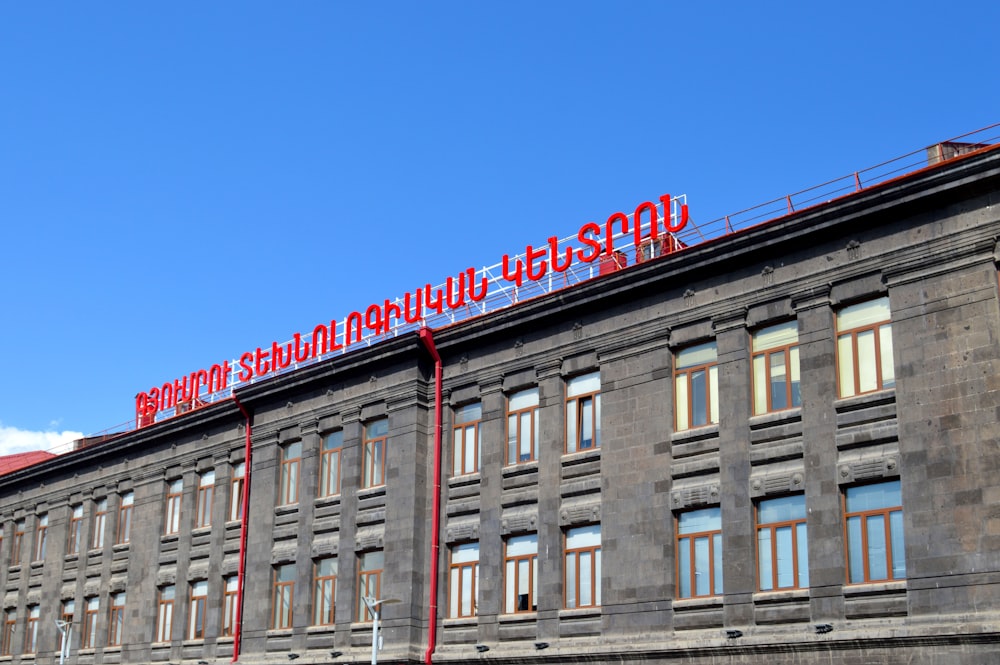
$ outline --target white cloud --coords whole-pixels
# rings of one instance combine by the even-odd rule
[[[72,442],[84,436],[82,432],[64,431],[30,431],[5,426],[0,422],[0,456],[39,450],[55,453],[63,453],[71,450]]]

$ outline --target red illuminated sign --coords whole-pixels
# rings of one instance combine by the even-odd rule
[[[321,323],[306,335],[296,332],[291,341],[280,344],[276,342],[244,353],[232,364],[228,360],[139,393],[135,405],[137,427],[152,424],[159,412],[169,409],[184,411],[202,404],[199,397],[225,391],[234,385],[280,373],[291,366],[317,360],[332,352],[343,352],[362,341],[364,330],[376,334],[388,333],[396,323],[419,324],[430,315],[443,313],[483,301],[489,293],[491,283],[483,273],[470,267],[455,278],[449,276],[443,286],[434,288],[429,284],[408,293],[401,299],[372,304],[362,312],[352,311],[343,321],[331,320],[329,324]],[[684,229],[688,222],[688,207],[683,203],[675,220],[671,214],[672,204],[670,194],[658,197],[663,213],[661,223],[655,202],[647,201],[638,204],[631,217],[619,211],[609,216],[603,226],[587,221],[575,234],[576,246],[552,236],[540,247],[527,246],[523,255],[502,257],[501,270],[503,280],[517,287],[541,280],[551,273],[563,273],[576,264],[593,262],[601,258],[617,262],[619,253],[613,246],[613,237],[622,234],[632,234],[636,250],[647,239],[655,243],[662,233],[670,237]],[[648,235],[644,233],[643,217],[648,219]]]

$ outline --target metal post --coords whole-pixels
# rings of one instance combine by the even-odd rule
[[[69,653],[72,625],[70,622],[62,620],[55,620],[56,625],[61,634],[61,640],[60,657],[59,661],[60,665],[64,665]]]
[[[379,606],[384,604],[401,602],[401,600],[396,598],[380,599],[375,599],[374,597],[362,596],[362,599],[368,610],[373,616],[372,646],[371,665],[377,665],[377,651],[381,648],[379,636],[379,621],[380,617],[379,610]]]

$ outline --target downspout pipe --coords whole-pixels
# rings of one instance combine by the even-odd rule
[[[240,518],[241,522],[239,544],[237,584],[236,613],[234,618],[233,635],[234,639],[231,663],[238,662],[241,651],[242,618],[244,603],[244,586],[246,563],[246,548],[248,536],[248,511],[251,480],[252,427],[250,416],[234,392],[233,399],[245,419],[245,427],[244,480],[242,489]]]
[[[435,387],[434,391],[435,409],[435,427],[434,434],[432,519],[431,528],[431,550],[429,564],[429,618],[427,640],[427,648],[424,658],[424,664],[430,665],[436,645],[436,629],[438,617],[438,561],[440,550],[440,527],[442,463],[441,459],[442,447],[442,387],[443,367],[441,359],[434,342],[431,329],[423,326],[418,332],[419,338],[434,361]]]

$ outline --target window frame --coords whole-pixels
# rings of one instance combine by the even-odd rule
[[[35,545],[33,555],[33,561],[44,561],[46,552],[47,543],[48,513],[37,515],[36,522],[36,532]]]
[[[110,605],[107,646],[121,646],[123,642],[124,621],[125,615],[126,593],[125,591],[110,594]]]
[[[388,450],[388,418],[384,417],[365,422],[363,433],[364,439],[363,444],[362,489],[367,489],[384,486],[385,480],[386,459]],[[380,430],[384,428],[384,434],[372,430]]]
[[[756,579],[758,591],[767,592],[809,588],[808,553],[808,533],[806,499],[803,493],[778,496],[762,497],[755,502],[754,511],[755,527]],[[764,503],[785,500],[795,498],[800,499],[802,511],[800,517],[766,522],[761,521],[761,511]],[[766,530],[768,534],[771,585],[766,588],[763,583],[762,568],[766,560],[762,555],[762,533]],[[791,559],[793,584],[784,586],[780,584],[779,566],[781,559]],[[791,540],[791,553],[781,556],[778,529],[789,529]],[[803,528],[804,542],[800,542],[799,526]]]
[[[358,621],[362,623],[370,623],[374,619],[363,599],[366,595],[377,599],[381,597],[381,579],[385,564],[383,550],[373,550],[358,555],[357,600],[357,613]]]
[[[716,339],[678,349],[674,354],[673,388],[674,394],[674,431],[678,432],[718,425],[718,349]],[[704,372],[705,378],[704,398],[705,402],[704,423],[695,424],[694,375],[699,372]],[[681,356],[686,353],[712,348],[714,360],[681,366]],[[681,393],[678,389],[678,383],[683,379],[685,388],[683,395],[686,402],[684,412],[685,420],[683,424],[680,417],[681,405]]]
[[[242,511],[243,505],[243,498],[246,469],[245,461],[236,462],[232,467],[232,476],[230,484],[230,492],[229,521],[241,521],[243,517]]]
[[[339,562],[337,556],[330,556],[316,559],[313,566],[313,617],[312,626],[331,626],[335,624],[337,579],[339,574]],[[324,575],[320,574],[324,562],[332,562],[334,572]]]
[[[125,544],[130,542],[131,532],[132,514],[134,506],[134,491],[129,491],[124,493],[120,496],[117,532],[117,544]]]
[[[278,506],[284,506],[297,504],[300,490],[300,483],[302,459],[302,441],[293,441],[280,446],[280,461]]]
[[[534,533],[507,538],[504,542],[504,614],[523,614],[537,612],[538,535]],[[518,554],[510,554],[511,545],[529,543],[534,545],[533,550]],[[526,570],[528,580],[526,585],[522,585],[521,563],[527,563]],[[518,608],[521,595],[527,595],[527,606],[524,610]],[[522,586],[527,586],[528,594],[517,593]]]
[[[238,616],[239,586],[239,579],[237,575],[228,575],[223,578],[223,618],[221,632],[222,637],[230,637],[234,635]]]
[[[16,631],[16,608],[7,608],[4,613],[4,623],[2,635],[2,639],[0,639],[0,656],[13,656],[13,644]]]
[[[296,568],[295,564],[279,564],[272,567],[273,572],[272,615],[271,628],[275,630],[291,629],[293,625],[294,591],[295,584]],[[288,575],[289,579],[282,579],[284,575]]]
[[[180,529],[180,515],[182,507],[183,487],[183,478],[177,478],[168,482],[165,503],[164,535],[173,535],[179,533]]]
[[[215,469],[202,472],[198,477],[198,489],[195,522],[195,528],[203,528],[210,527],[212,522],[212,512],[214,501]]]
[[[97,647],[97,620],[100,609],[100,599],[96,595],[85,599],[83,623],[81,634],[81,648],[86,649],[92,649]]]
[[[481,448],[482,404],[478,401],[453,408],[452,445],[452,454],[453,458],[452,473],[453,477],[478,473],[480,468],[481,460]],[[471,436],[471,452],[469,446]]]
[[[752,411],[754,416],[790,410],[801,406],[801,392],[794,389],[795,384],[801,385],[798,328],[797,318],[767,325],[751,331],[751,363]],[[771,358],[778,354],[784,354],[785,367],[784,394],[786,406],[775,409]],[[756,348],[758,337],[790,324],[795,328],[794,342]],[[761,388],[758,384],[757,363],[759,357],[763,362],[763,410],[758,410],[758,399]],[[793,380],[793,376],[799,376],[799,381]]]
[[[675,523],[675,547],[676,555],[675,571],[677,583],[676,598],[681,599],[717,597],[722,595],[722,576],[715,573],[722,573],[722,531],[721,506],[709,506],[691,510],[687,510],[676,514]],[[699,531],[682,531],[683,517],[713,511],[717,514],[718,528]],[[708,593],[698,593],[698,575],[707,572],[698,569],[697,546],[703,539],[708,545]],[[683,561],[688,561],[689,577],[687,583],[689,592],[685,594],[682,579],[682,565]],[[690,541],[686,545],[682,541]]]
[[[468,618],[478,616],[478,601],[480,554],[480,546],[478,541],[471,541],[452,545],[449,554],[449,565],[448,582],[449,586],[448,605],[448,618]],[[470,558],[466,560],[461,555],[456,562],[456,552],[474,552],[475,559]],[[465,586],[472,586],[467,592]]]
[[[104,548],[106,526],[107,524],[108,502],[106,497],[94,500],[94,508],[93,527],[91,532],[91,536],[89,550],[95,550]]]
[[[14,530],[10,561],[10,566],[18,566],[21,562],[21,554],[23,539],[25,532],[25,518],[14,521]]]
[[[164,643],[172,641],[172,622],[176,597],[176,584],[160,586],[158,592],[158,604],[156,633],[154,642],[159,643]],[[166,592],[169,590],[169,598]]]
[[[27,615],[25,629],[25,633],[24,654],[32,654],[36,653],[38,644],[37,640],[38,632],[38,626],[40,618],[40,606],[37,604],[27,606]]]
[[[78,554],[80,550],[80,538],[82,534],[82,525],[84,517],[84,509],[82,504],[75,504],[71,509],[68,532],[67,554]]]
[[[538,446],[540,438],[540,421],[539,417],[540,395],[540,388],[536,386],[516,391],[507,395],[506,440],[506,465],[511,466],[538,461]],[[525,448],[523,438],[525,434],[522,426],[525,415],[528,421],[527,444],[528,453],[523,452]],[[531,402],[527,405],[513,410],[511,403],[521,399]]]
[[[188,625],[187,640],[200,640],[205,638],[208,589],[208,580],[192,580],[189,585]]]
[[[892,315],[888,295],[856,302],[838,309],[835,314],[836,381],[838,398],[843,399],[877,392],[895,387],[895,367],[893,358]],[[875,388],[861,390],[862,375],[859,354],[858,335],[871,332],[873,336],[873,351],[875,374]],[[884,304],[888,318],[841,330],[840,318],[851,310],[860,311],[863,306],[879,307]],[[845,372],[847,360],[842,347],[843,338],[849,338],[850,353],[851,393],[845,393]],[[887,384],[885,376],[887,368],[891,373],[891,378]]]
[[[905,526],[903,522],[902,489],[900,480],[896,478],[847,486],[843,490],[841,498],[844,519],[845,573],[847,584],[852,585],[892,582],[906,579],[905,550]],[[848,502],[849,494],[852,490],[881,485],[899,485],[900,503],[896,505],[848,512]],[[881,516],[884,522],[883,529],[885,552],[885,563],[887,576],[876,578],[872,577],[870,562],[873,553],[869,539],[868,519]],[[850,522],[851,518],[859,518],[861,522],[859,552],[862,556],[862,580],[852,580],[853,569],[851,552],[852,540]],[[903,574],[897,577],[895,573],[894,560],[892,514],[899,515],[899,538],[902,548],[901,559],[903,566]]]
[[[343,430],[334,430],[323,437],[320,452],[318,498],[337,496],[341,493],[341,455],[343,448]]]
[[[564,422],[564,453],[568,454],[600,448],[601,394],[600,370],[596,370],[569,378],[565,381]],[[596,379],[598,389],[585,392],[574,392],[574,387]],[[583,445],[586,440],[584,436],[589,425],[591,435],[589,445]],[[588,402],[590,415],[586,416]],[[584,387],[575,390],[586,390]]]
[[[589,524],[566,529],[563,534],[564,550],[564,564],[563,607],[567,609],[594,608],[601,606],[601,568],[602,564],[601,543],[601,524]],[[569,542],[574,535],[583,535],[583,530],[596,528],[597,544],[593,544],[570,547]],[[586,554],[590,554],[590,573],[586,588],[581,577],[580,559]],[[589,591],[591,602],[584,604],[581,600],[585,589]],[[572,596],[573,602],[569,602]]]

